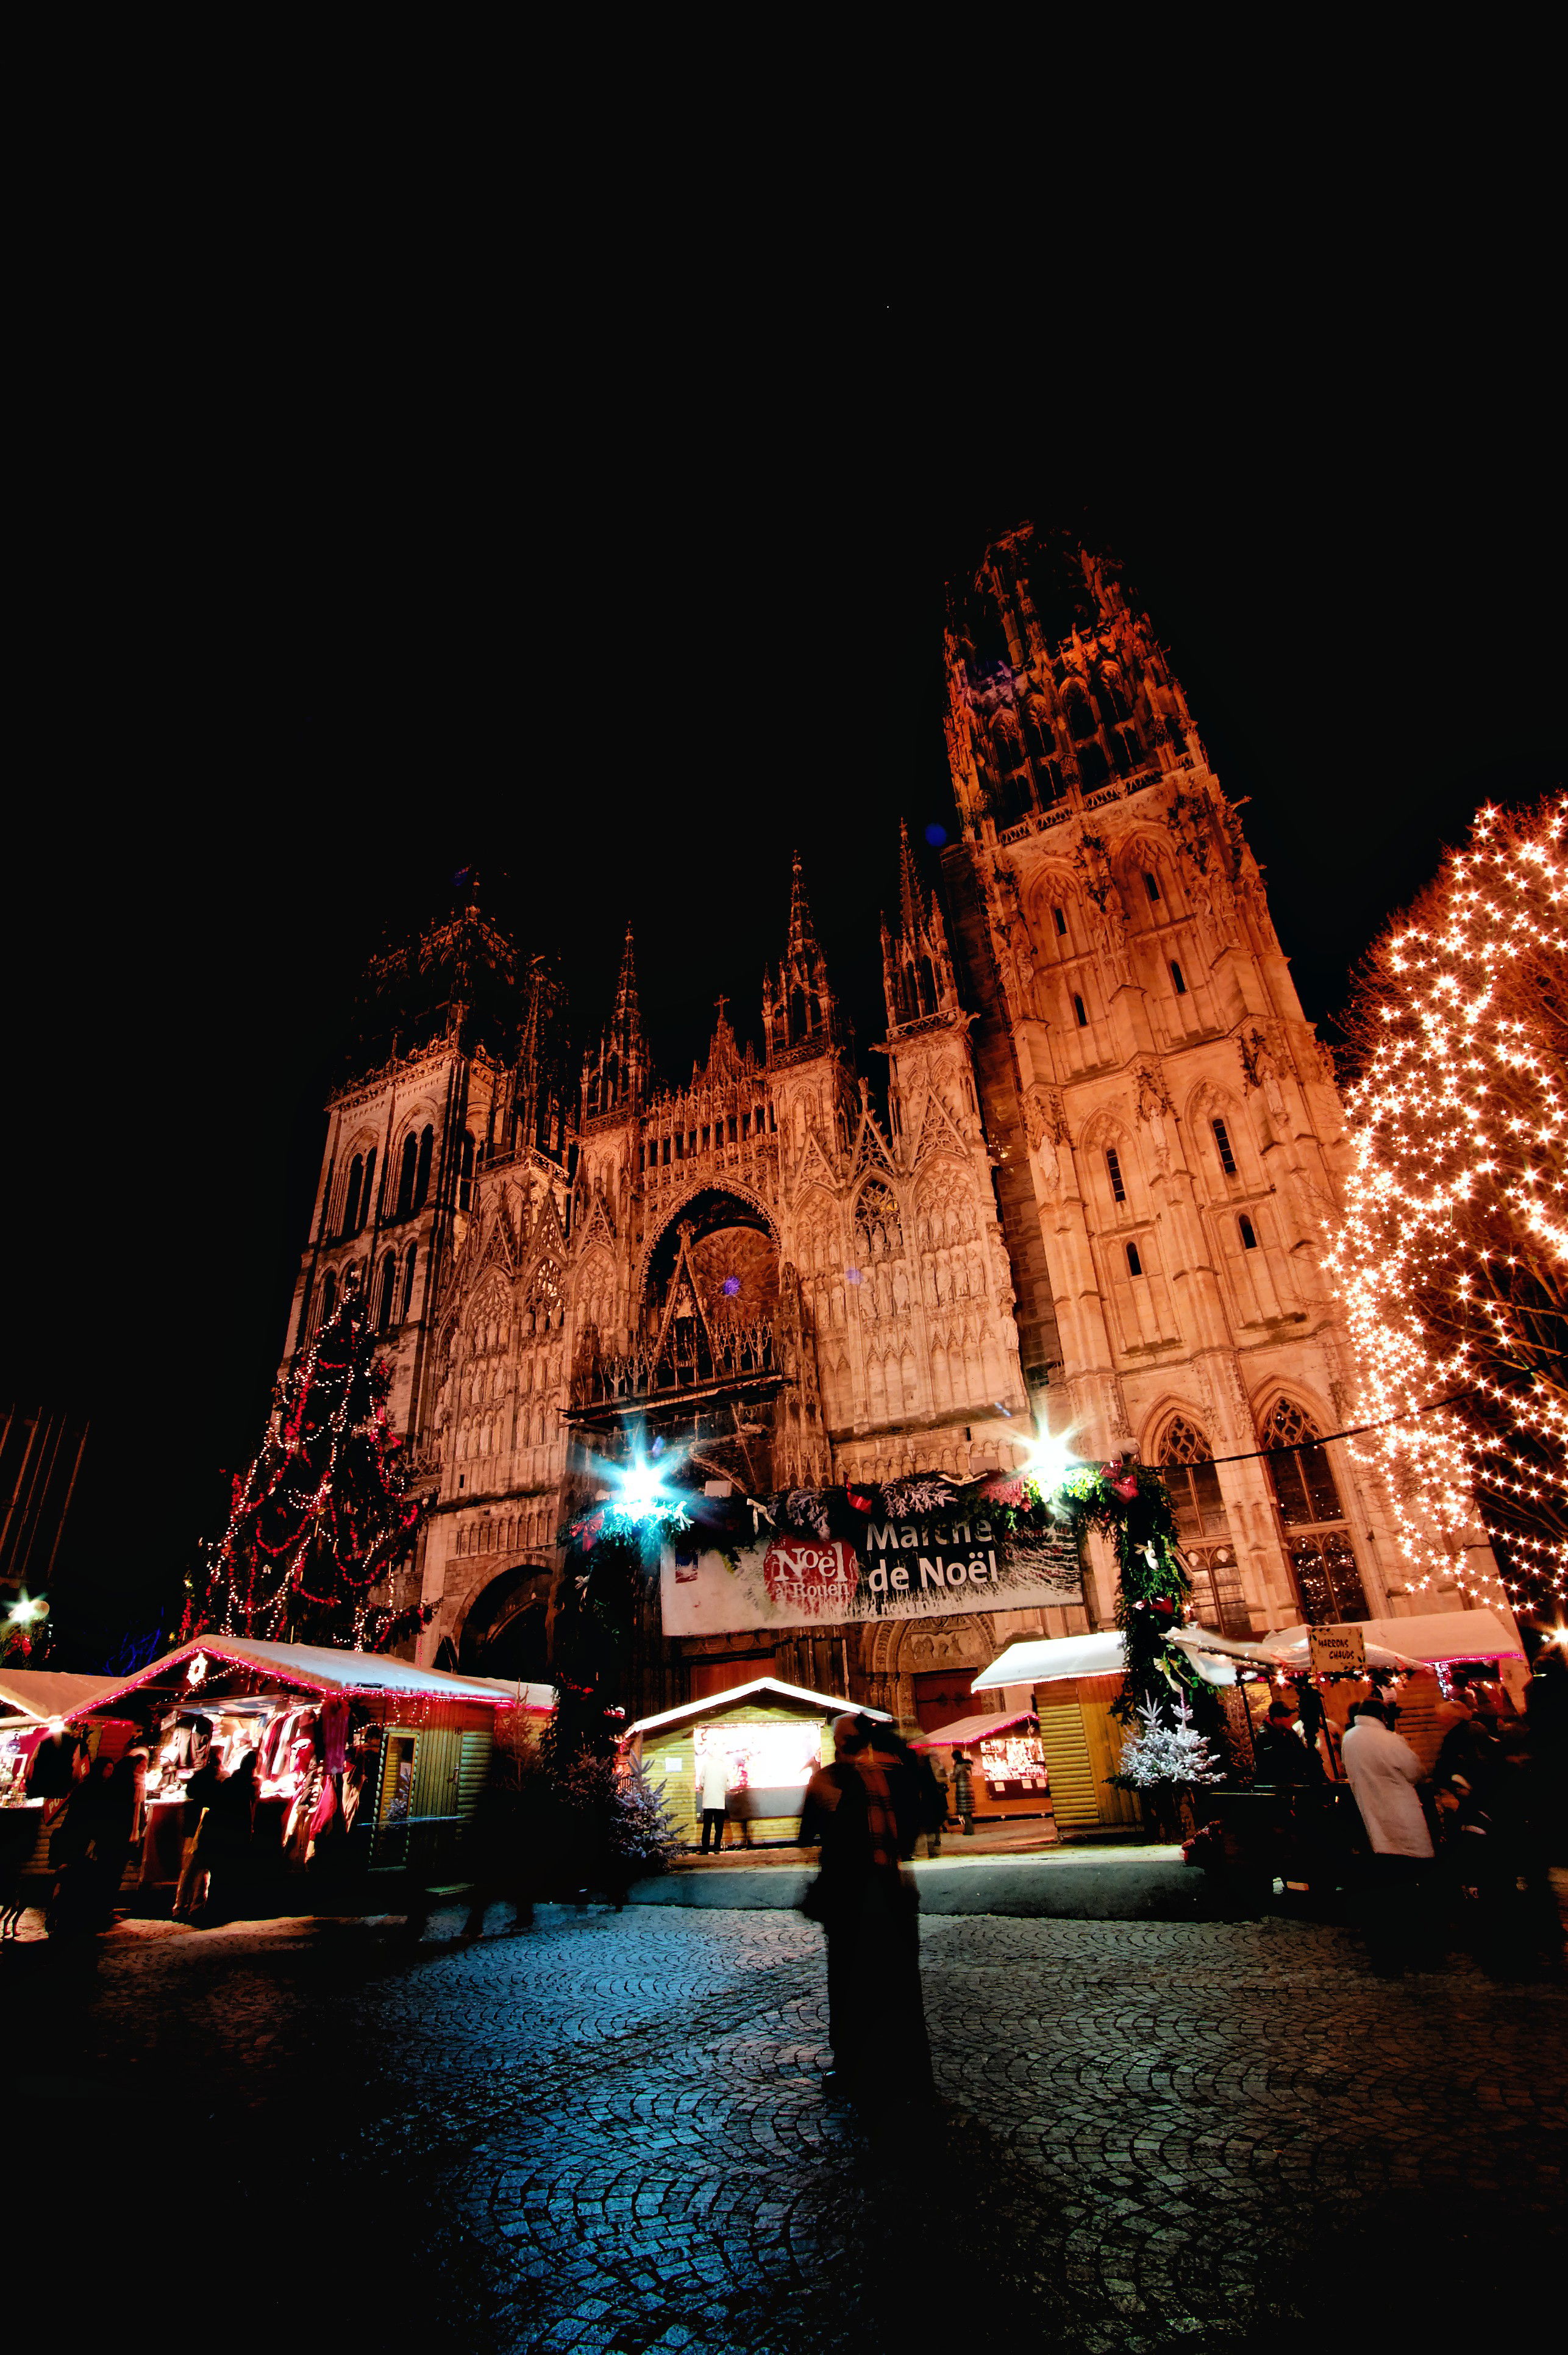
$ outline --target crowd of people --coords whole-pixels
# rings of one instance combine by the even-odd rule
[[[1361,1893],[1363,1926],[1374,1968],[1390,1973],[1433,1961],[1450,1937],[1470,1945],[1489,1968],[1507,1974],[1560,1964],[1564,1934],[1549,1868],[1568,1854],[1565,1761],[1568,1757],[1568,1664],[1552,1653],[1537,1668],[1523,1716],[1503,1710],[1490,1688],[1457,1686],[1441,1703],[1442,1742],[1429,1774],[1398,1730],[1398,1700],[1377,1689],[1352,1705],[1339,1752],[1364,1835],[1367,1859]],[[1277,1699],[1255,1735],[1256,1781],[1275,1787],[1321,1785],[1328,1779],[1319,1750],[1298,1727],[1298,1702]]]
[[[74,1780],[49,1832],[48,1854],[51,1882],[45,1922],[51,1937],[111,1928],[123,1877],[143,1828],[148,1751],[139,1742],[114,1760],[100,1754]],[[195,1922],[221,1920],[238,1900],[249,1859],[256,1809],[258,1756],[249,1748],[225,1775],[215,1744],[186,1783],[180,1877],[174,1903],[175,1917]]]

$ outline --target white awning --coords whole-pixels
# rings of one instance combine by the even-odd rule
[[[1125,1667],[1125,1642],[1120,1631],[1115,1629],[1052,1639],[1025,1639],[1011,1645],[970,1684],[971,1694],[1012,1686],[1032,1686],[1054,1680],[1123,1673]]]
[[[1361,1628],[1365,1640],[1369,1666],[1390,1667],[1524,1657],[1521,1643],[1490,1610],[1480,1609],[1344,1623]],[[1275,1649],[1287,1666],[1306,1662],[1309,1630],[1300,1624],[1260,1639],[1262,1645]]]

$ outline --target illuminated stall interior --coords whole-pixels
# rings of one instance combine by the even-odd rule
[[[1020,1818],[1045,1819],[1047,1839],[1056,1837],[1048,1764],[1033,1710],[1008,1713],[973,1714],[922,1734],[911,1746],[932,1756],[949,1778],[949,1813],[957,1812],[952,1785],[953,1761],[960,1752],[970,1761],[973,1817],[976,1821]]]
[[[818,1765],[833,1760],[832,1720],[850,1711],[891,1723],[885,1711],[860,1709],[856,1703],[765,1678],[641,1720],[628,1730],[624,1745],[640,1759],[652,1785],[662,1796],[678,1837],[694,1844],[701,1833],[698,1769],[715,1750],[724,1756],[731,1774],[726,1816],[747,1840],[791,1841],[797,1837],[807,1784]],[[726,1827],[726,1841],[736,1835]]]
[[[552,1689],[418,1668],[397,1659],[305,1646],[202,1636],[126,1679],[72,1679],[89,1689],[43,1719],[0,1729],[0,1806],[35,1808],[39,1822],[31,1870],[48,1872],[48,1834],[70,1792],[54,1755],[69,1750],[77,1775],[95,1755],[143,1753],[135,1849],[126,1881],[144,1892],[173,1889],[179,1876],[191,1777],[214,1756],[226,1777],[250,1751],[258,1755],[252,1859],[262,1872],[303,1870],[330,1841],[348,1869],[429,1870],[455,1853],[462,1825],[473,1814],[497,1736],[513,1741],[529,1720],[542,1724],[555,1703]]]

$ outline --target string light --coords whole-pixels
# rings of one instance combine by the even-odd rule
[[[1568,1585],[1568,796],[1519,817],[1483,808],[1466,852],[1452,855],[1414,911],[1378,943],[1351,1028],[1364,1062],[1348,1102],[1356,1146],[1343,1217],[1326,1262],[1344,1302],[1372,1416],[1404,1414],[1353,1451],[1385,1472],[1400,1545],[1418,1590],[1457,1583],[1478,1600],[1497,1587],[1469,1566],[1478,1522],[1505,1549],[1504,1593],[1516,1605],[1542,1605]],[[1450,1392],[1463,1401],[1436,1415],[1413,1411]]]
[[[399,1612],[374,1605],[369,1596],[409,1550],[423,1509],[407,1492],[409,1464],[387,1408],[392,1373],[385,1359],[377,1359],[362,1298],[352,1285],[279,1388],[261,1446],[246,1474],[233,1479],[229,1519],[221,1538],[207,1549],[199,1588],[193,1581],[180,1635],[185,1640],[217,1623],[215,1633],[275,1638],[304,1625],[317,1640],[349,1637],[355,1648],[381,1649],[426,1619],[424,1605]]]

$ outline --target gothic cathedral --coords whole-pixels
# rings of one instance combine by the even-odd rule
[[[437,1605],[422,1658],[543,1679],[560,1525],[593,1496],[633,1433],[678,1442],[701,1475],[760,1497],[783,1487],[1011,1468],[1044,1425],[1094,1459],[1131,1452],[1167,1469],[1203,1623],[1233,1633],[1408,1610],[1384,1502],[1340,1442],[1352,1385],[1347,1342],[1319,1270],[1319,1239],[1348,1150],[1330,1062],[1303,1015],[1254,860],[1158,641],[1107,559],[1027,526],[998,541],[948,598],[947,741],[961,829],[930,890],[904,837],[895,922],[882,932],[887,1028],[875,1087],[856,1071],[796,856],[779,962],[762,979],[759,1053],[719,1014],[705,1058],[678,1087],[658,1080],[641,1021],[630,928],[607,1027],[574,1070],[560,986],[488,918],[475,879],[450,920],[372,965],[355,1079],[336,1093],[289,1335],[295,1350],[350,1276],[365,1288],[396,1370],[392,1405],[432,1505],[408,1589]],[[911,1714],[918,1679],[972,1674],[1014,1636],[1075,1633],[1115,1610],[1106,1558],[1093,1558],[1080,1606],[754,1636],[662,1639],[652,1603],[634,1701],[651,1710],[768,1673]]]

